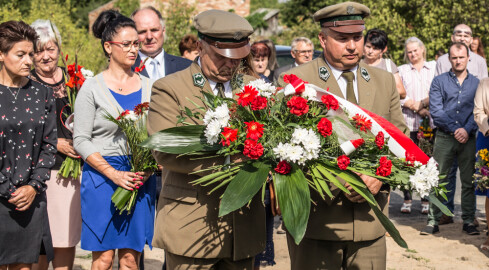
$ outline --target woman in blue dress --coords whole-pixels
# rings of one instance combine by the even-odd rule
[[[149,101],[152,81],[133,72],[131,68],[137,57],[139,46],[138,36],[134,22],[116,11],[111,10],[102,12],[95,22],[92,29],[95,37],[100,38],[105,54],[109,59],[109,65],[107,69],[94,77],[86,80],[78,94],[75,106],[74,133],[74,147],[86,162],[83,168],[81,188],[82,225],[81,248],[92,251],[92,269],[111,269],[116,248],[118,252],[120,269],[138,269],[139,258],[145,244],[152,245],[155,204],[155,179],[147,172],[131,172],[127,154],[126,139],[122,131],[113,123],[107,120],[104,115],[107,112],[116,117],[124,110],[133,110],[135,105]],[[112,194],[119,186],[129,190],[138,189],[137,201],[132,213],[119,214],[111,201]]]
[[[477,135],[476,146],[477,152],[482,149],[489,149],[489,85],[489,78],[485,78],[480,81],[475,97],[474,102],[474,119],[480,129]],[[486,219],[489,220],[489,190],[482,191],[477,189],[475,190],[476,195],[486,196],[485,207]],[[480,247],[482,250],[489,251],[489,236],[485,241]]]

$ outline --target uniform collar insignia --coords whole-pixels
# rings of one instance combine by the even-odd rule
[[[363,67],[361,67],[360,70],[361,76],[368,82],[370,80],[370,76],[367,70]]]
[[[318,72],[319,70],[319,76],[322,80],[326,81],[328,80],[330,76],[330,72],[328,70],[325,66],[320,66]]]
[[[205,84],[206,80],[202,73],[197,73],[193,74],[193,84],[198,87],[203,88]]]

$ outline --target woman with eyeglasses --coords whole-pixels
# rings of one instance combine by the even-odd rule
[[[155,204],[155,179],[144,172],[131,172],[126,145],[126,138],[121,130],[116,125],[105,118],[105,111],[116,117],[124,110],[132,110],[138,103],[149,102],[152,83],[149,79],[130,70],[137,57],[139,46],[138,36],[134,22],[113,9],[101,13],[93,25],[92,31],[95,37],[101,39],[102,48],[109,61],[108,68],[94,77],[86,80],[78,94],[75,106],[74,131],[74,147],[85,161],[82,174],[81,193],[82,227],[81,248],[92,251],[92,269],[111,269],[116,249],[117,251],[120,269],[138,269],[139,258],[145,244],[152,245]],[[128,190],[138,189],[137,202],[131,214],[117,212],[110,198],[119,186]]]

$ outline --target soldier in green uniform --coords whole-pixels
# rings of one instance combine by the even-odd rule
[[[323,8],[314,14],[314,19],[321,24],[321,31],[318,36],[324,52],[323,56],[286,72],[286,74],[294,74],[306,81],[329,91],[383,117],[404,131],[409,132],[402,116],[399,97],[393,75],[383,70],[370,67],[360,62],[363,52],[363,43],[364,19],[371,13],[366,6],[353,2],[345,2]],[[315,193],[311,192],[313,199],[317,204],[312,205],[305,237],[299,245],[295,245],[292,237],[288,234],[288,243],[292,269],[386,269],[386,254],[385,231],[368,204],[362,197],[347,186],[351,192],[350,196],[333,186],[331,188],[334,197],[323,200]],[[388,203],[389,188],[374,178],[362,175],[362,179],[374,195],[384,213],[388,214]],[[283,73],[280,80],[283,84]]]
[[[155,158],[163,167],[162,177],[163,183],[158,206],[153,245],[165,249],[168,269],[253,269],[253,257],[265,249],[265,212],[258,195],[253,199],[250,205],[222,217],[218,217],[218,212],[221,192],[217,191],[209,195],[210,187],[189,184],[200,176],[191,173],[215,165],[225,163],[223,158],[198,159],[155,152]],[[194,103],[205,108],[201,99],[204,92],[213,93],[222,97],[235,98],[235,93],[247,82],[256,78],[235,74],[242,59],[250,54],[249,36],[253,31],[251,25],[243,18],[235,14],[223,11],[211,10],[201,13],[195,17],[194,24],[199,36],[198,46],[199,56],[188,68],[165,77],[155,82],[153,86],[148,119],[148,133],[152,134],[163,129],[177,126],[178,116],[184,116],[185,107],[196,109]],[[199,119],[191,118],[185,121],[197,124],[203,124]]]

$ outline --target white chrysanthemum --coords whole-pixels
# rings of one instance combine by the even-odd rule
[[[287,158],[288,149],[290,148],[290,144],[286,143],[287,144],[284,144],[280,142],[275,148],[273,148],[274,153],[276,158],[280,160],[286,160]]]
[[[300,95],[304,98],[310,101],[320,101],[317,98],[317,91],[313,88],[309,86],[306,83],[305,88],[304,92]]]
[[[205,132],[205,136],[206,138],[208,143],[212,145],[216,143],[217,143],[218,139],[219,139],[219,135],[221,132],[221,126],[218,120],[212,120],[206,127]]]
[[[127,119],[133,122],[137,121],[138,120],[138,116],[133,112],[135,111],[130,110],[132,111],[128,111],[130,112],[124,116]]]
[[[306,137],[307,137],[309,133],[307,129],[303,128],[295,128],[295,129],[292,135],[291,143],[296,144],[301,144]]]
[[[214,119],[215,119],[215,114],[213,110],[209,109],[205,114],[204,118],[203,119],[204,124],[207,125]]]
[[[421,197],[428,196],[430,192],[433,188],[438,186],[439,177],[439,173],[436,161],[431,157],[426,165],[421,165],[416,171],[414,175],[410,176],[410,181],[415,190],[419,193]]]
[[[302,144],[306,150],[307,151],[314,151],[319,150],[320,146],[321,147],[320,143],[320,139],[318,135],[311,129],[310,130],[309,128],[308,133],[302,140]]]
[[[293,162],[297,162],[303,158],[304,149],[300,146],[296,145],[290,145],[292,146],[288,147],[287,160]]]
[[[82,74],[85,78],[90,78],[94,76],[94,73],[90,70],[84,68],[80,68],[82,69],[80,70]]]
[[[259,93],[259,95],[264,97],[269,98],[272,94],[276,92],[276,87],[274,86],[270,83],[264,82],[266,81],[262,79],[258,79],[253,81],[252,81],[248,84],[251,86],[257,89]]]
[[[215,109],[215,112],[214,117],[219,118],[224,118],[229,117],[229,110],[227,104],[223,104],[221,105]]]

